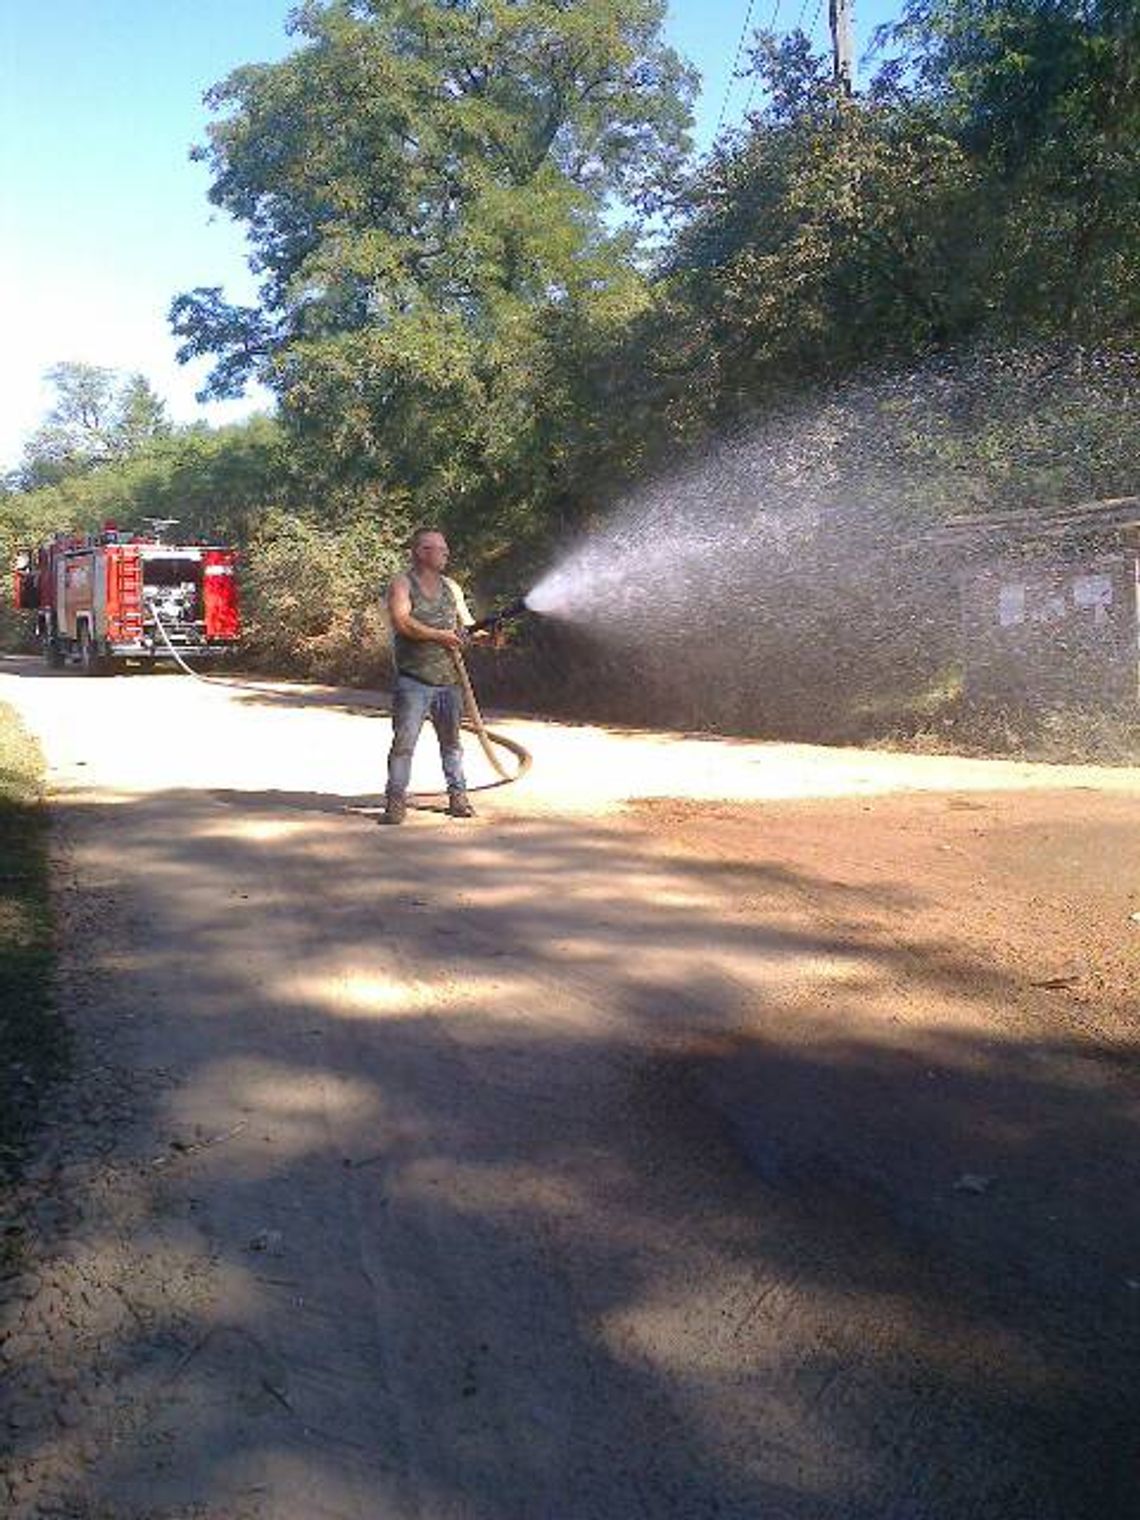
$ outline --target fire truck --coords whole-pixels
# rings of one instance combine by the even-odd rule
[[[109,522],[101,532],[85,535],[58,535],[43,545],[17,555],[15,570],[15,606],[35,614],[35,633],[49,667],[77,664],[88,674],[102,674],[129,662],[153,663],[180,658],[214,658],[234,650],[241,632],[235,571],[237,552],[228,547],[164,543],[160,531],[149,537],[123,532]]]

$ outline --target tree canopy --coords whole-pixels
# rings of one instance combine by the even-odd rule
[[[181,295],[171,311],[186,356],[214,356],[213,393],[229,394],[255,373],[275,387],[289,421],[344,478],[397,480],[434,512],[470,524],[511,518],[505,504],[564,503],[607,467],[622,478],[668,448],[782,393],[893,355],[899,359],[977,341],[1079,334],[1082,341],[1125,340],[1137,325],[1140,19],[1124,0],[913,0],[878,40],[882,66],[864,94],[847,100],[804,35],[754,35],[749,56],[760,106],[697,164],[685,157],[693,74],[661,40],[661,0],[313,0],[296,14],[299,49],[282,63],[240,69],[208,96],[217,117],[201,154],[213,172],[212,199],[246,225],[262,292],[255,308],[233,308],[216,287]],[[636,219],[669,210],[668,233],[651,264]]]
[[[50,484],[101,465],[127,458],[170,431],[165,406],[144,376],[138,373],[123,377],[110,369],[79,362],[62,362],[52,367],[45,377],[55,388],[56,398],[42,425],[28,438],[15,482],[27,490]]]
[[[213,395],[231,394],[254,372],[274,388],[297,425],[317,428],[332,452],[357,467],[398,473],[441,501],[481,486],[501,486],[505,458],[535,424],[540,403],[561,384],[560,350],[568,331],[607,332],[630,318],[647,300],[633,232],[614,225],[613,202],[647,213],[675,178],[685,152],[694,75],[660,39],[662,0],[492,0],[481,4],[415,0],[336,0],[302,6],[295,21],[303,45],[282,63],[238,70],[208,97],[219,116],[201,153],[213,172],[212,200],[246,224],[262,289],[257,309],[235,309],[218,289],[199,289],[176,299],[171,317],[185,356],[214,354]]]
[[[1017,321],[1056,331],[1075,330],[1086,340],[1134,331],[1140,318],[1137,278],[1140,250],[1135,208],[1140,185],[1140,10],[1129,0],[910,0],[899,24],[885,33],[883,41],[902,49],[914,76],[913,93],[932,102],[964,150],[995,186],[990,210],[1000,227],[1001,302]]]

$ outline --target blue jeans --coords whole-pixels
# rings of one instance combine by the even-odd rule
[[[409,784],[413,753],[425,720],[429,717],[436,731],[448,792],[466,791],[461,747],[460,728],[463,711],[463,697],[459,685],[434,686],[402,674],[397,676],[392,703],[393,739],[388,759],[388,796],[404,796]]]

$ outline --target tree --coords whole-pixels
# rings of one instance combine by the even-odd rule
[[[724,136],[697,172],[688,192],[689,213],[667,252],[661,290],[664,318],[663,371],[675,373],[673,409],[686,414],[702,391],[713,414],[739,411],[819,376],[841,376],[865,361],[945,345],[969,335],[986,317],[989,249],[985,221],[976,215],[986,192],[967,155],[924,101],[911,98],[887,76],[864,96],[849,100],[835,84],[829,64],[799,32],[783,39],[760,32],[750,54],[764,102],[741,131]]]
[[[304,44],[282,63],[240,69],[207,97],[220,114],[200,155],[213,169],[212,201],[246,224],[262,283],[257,307],[234,308],[217,288],[180,295],[170,313],[183,358],[213,354],[212,395],[234,394],[253,373],[276,389],[293,424],[316,433],[345,467],[407,482],[429,509],[501,488],[515,458],[527,454],[539,414],[558,401],[562,375],[556,343],[568,319],[585,328],[617,329],[648,300],[634,233],[614,228],[608,211],[615,198],[642,212],[653,208],[684,156],[694,76],[659,39],[663,0],[335,0],[301,6],[295,24]]]
[[[52,367],[44,376],[56,389],[56,400],[43,423],[27,440],[16,483],[25,490],[51,484],[101,465],[124,459],[170,432],[164,404],[141,373],[122,378],[112,369],[68,361]]]
[[[170,435],[171,427],[167,417],[165,405],[142,374],[137,373],[128,377],[119,392],[112,440],[115,457],[127,457],[145,448],[155,440]]]
[[[750,57],[762,104],[740,131],[724,134],[680,198],[687,212],[665,252],[655,305],[642,336],[644,393],[676,437],[690,437],[819,379],[834,381],[860,365],[993,341],[1006,345],[1057,340],[1132,346],[1140,323],[1140,232],[1134,209],[1140,197],[1140,9],[1121,0],[911,0],[900,25],[884,30],[879,45],[895,49],[866,92],[849,101],[836,90],[827,61],[801,36],[756,35]]]
[[[1133,0],[910,0],[901,22],[883,35],[900,48],[913,77],[966,152],[992,175],[1001,198],[1003,247],[996,263],[1000,284],[998,303],[1014,326],[1080,333],[1082,340],[1122,337],[1132,341],[1140,323],[1140,233],[1134,212],[1140,192],[1140,13]]]

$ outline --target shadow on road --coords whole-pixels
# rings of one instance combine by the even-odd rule
[[[134,1117],[108,1156],[88,1158],[89,1219],[53,1263],[88,1282],[91,1301],[78,1323],[57,1326],[47,1370],[91,1389],[85,1420],[102,1451],[65,1499],[81,1513],[139,1516],[460,1516],[483,1520],[745,1517],[864,1520],[1122,1520],[1136,1512],[1133,1400],[1138,1334],[1137,1106],[1120,1048],[1001,1023],[1009,975],[952,945],[857,935],[867,905],[905,913],[924,889],[908,881],[866,895],[761,859],[709,863],[652,843],[635,829],[519,819],[466,828],[431,819],[383,831],[338,795],[216,792],[160,794],[106,810],[82,802],[61,809],[61,830],[101,893],[90,955],[98,1023],[135,1074]],[[75,1438],[66,1430],[16,1432],[17,1455],[46,1474],[64,1473]],[[896,1023],[891,1008],[917,995],[937,1011],[924,1022]]]

